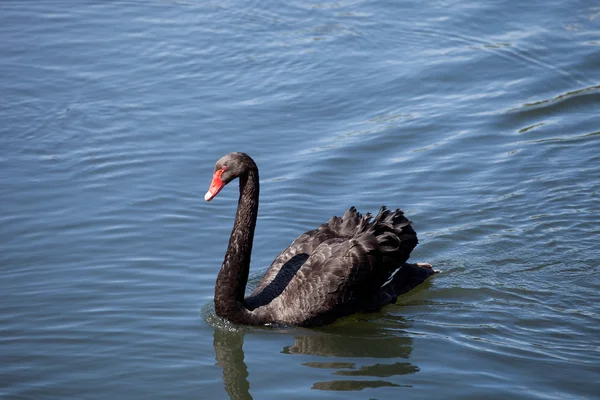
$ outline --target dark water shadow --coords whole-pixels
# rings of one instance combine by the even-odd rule
[[[340,378],[314,383],[311,388],[316,390],[355,391],[369,388],[405,386],[384,379],[394,376],[413,374],[419,371],[418,367],[407,361],[397,361],[397,359],[409,359],[413,348],[413,339],[397,329],[399,324],[391,319],[386,323],[385,319],[378,318],[378,322],[369,321],[345,323],[324,329],[314,330],[303,329],[295,332],[294,343],[282,349],[282,354],[324,356],[332,359],[325,361],[314,361],[300,364],[305,367],[328,370],[331,375]],[[214,334],[214,345],[217,363],[223,370],[223,378],[225,389],[231,399],[251,399],[248,370],[244,360],[243,344],[245,334],[249,331],[241,330],[237,331],[225,330],[216,328]],[[356,359],[396,359],[395,362],[378,362],[360,365]],[[406,322],[400,324],[406,327]],[[294,332],[290,327],[290,333]]]

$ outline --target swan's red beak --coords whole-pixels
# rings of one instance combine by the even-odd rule
[[[222,189],[226,185],[222,182],[221,175],[225,171],[226,167],[224,166],[218,170],[214,173],[212,181],[208,190],[204,197],[207,202],[212,200]]]

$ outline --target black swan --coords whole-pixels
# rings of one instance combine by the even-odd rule
[[[401,210],[390,211],[383,206],[375,218],[369,213],[363,216],[353,207],[349,208],[342,218],[334,217],[318,228],[300,235],[290,246],[279,254],[249,297],[245,297],[259,201],[259,182],[258,169],[252,158],[245,153],[235,152],[223,156],[216,164],[211,184],[205,196],[205,201],[210,201],[231,181],[238,177],[240,194],[235,220],[224,260],[216,281],[214,300],[216,315],[235,323],[252,325],[275,324],[306,326],[324,325],[352,313],[374,311],[387,304],[394,303],[399,295],[412,289],[436,272],[428,263],[408,264],[407,259],[418,242],[417,235]]]

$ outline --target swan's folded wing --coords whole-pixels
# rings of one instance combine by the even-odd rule
[[[257,296],[279,275],[281,270],[284,265],[288,268],[288,264],[293,258],[303,254],[310,255],[324,242],[340,238],[337,232],[332,230],[328,224],[323,224],[318,228],[304,233],[296,239],[274,259],[271,265],[267,270],[259,283],[253,291],[250,296]]]
[[[297,272],[280,296],[273,300],[272,304],[268,307],[272,313],[276,314],[281,322],[299,325],[318,325],[330,322],[342,316],[355,312],[360,311],[362,302],[381,287],[383,283],[376,270],[378,255],[378,244],[376,239],[373,235],[366,233],[350,240],[338,239],[332,239],[320,244]]]
[[[251,311],[255,309],[269,304],[282,293],[299,270],[309,257],[309,255],[305,253],[300,253],[293,256],[280,268],[275,276],[268,281],[263,280],[263,285],[253,291],[252,294],[244,299],[244,304],[247,309]]]
[[[298,255],[303,254],[312,255],[315,250],[324,243],[336,239],[349,239],[353,237],[358,233],[357,229],[370,219],[371,214],[367,214],[365,217],[352,206],[346,211],[342,217],[333,216],[328,222],[319,226],[319,228],[306,232],[296,239],[274,259],[271,265],[267,270],[259,283],[250,295],[252,297],[258,296],[279,274],[283,266],[288,264],[288,262]]]
[[[334,217],[314,231],[302,235],[287,249],[280,254],[250,297],[264,299],[268,293],[268,301],[250,302],[247,306],[256,314],[264,314],[265,319],[276,320],[283,323],[298,325],[317,325],[331,322],[337,318],[361,311],[374,309],[390,300],[378,298],[382,295],[381,286],[389,280],[393,272],[405,263],[418,241],[415,232],[401,210],[389,211],[383,206],[375,218],[368,214],[363,217],[352,206],[342,218]],[[383,293],[386,298],[391,297]]]
[[[252,292],[249,297],[254,297],[259,296],[262,291],[274,280],[279,273],[282,267],[287,263],[295,256],[303,253],[310,254],[307,249],[315,231],[310,231],[301,235],[289,246],[280,253],[274,260],[261,279],[259,283]]]

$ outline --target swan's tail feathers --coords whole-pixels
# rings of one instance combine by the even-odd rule
[[[370,234],[377,240],[379,252],[382,258],[383,264],[389,266],[389,275],[400,265],[403,265],[408,259],[412,251],[418,243],[417,235],[412,227],[411,223],[400,209],[393,211],[382,206],[375,217],[370,213],[363,215],[352,206],[344,213],[343,217],[332,217],[328,222],[327,226],[337,237],[350,238],[362,236],[362,240]]]
[[[410,291],[425,281],[431,276],[440,272],[433,269],[430,264],[422,263],[405,263],[396,273],[390,282],[383,286],[383,290],[387,293],[392,296],[392,302],[395,302],[397,297]]]
[[[368,232],[373,234],[378,239],[380,251],[384,259],[389,259],[394,261],[395,265],[402,265],[407,261],[412,251],[418,243],[417,235],[411,225],[411,223],[400,209],[393,211],[389,210],[383,205],[377,215],[365,228]]]
[[[336,216],[332,217],[328,222],[329,227],[338,235],[342,237],[352,237],[356,235],[358,225],[360,224],[363,219],[362,214],[353,206],[347,210],[341,218]]]

